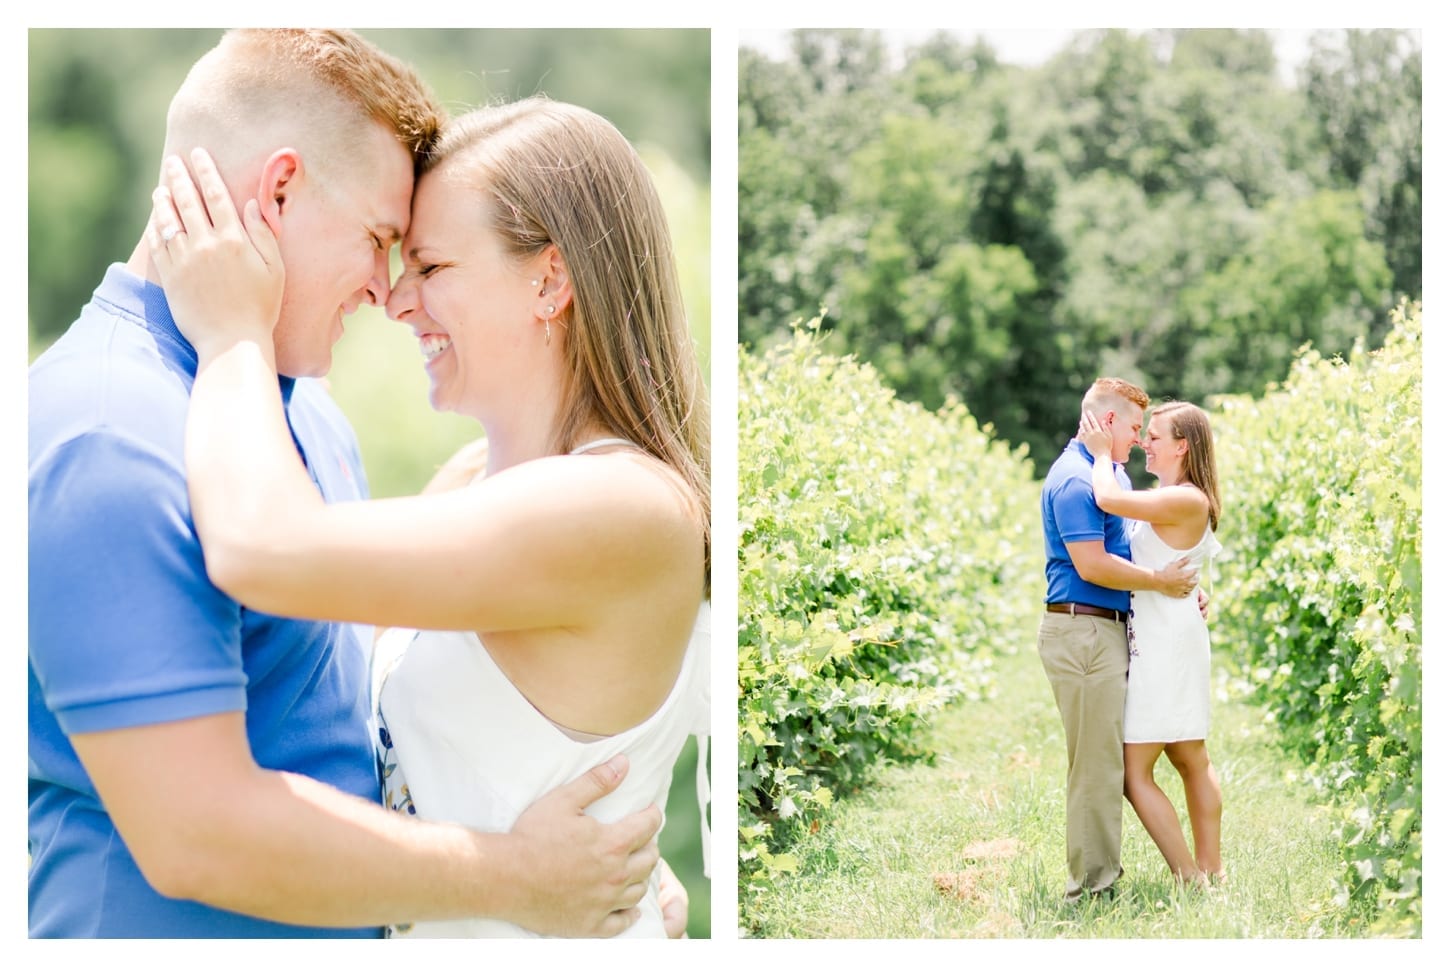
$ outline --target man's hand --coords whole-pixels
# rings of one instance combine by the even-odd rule
[[[1172,597],[1187,597],[1198,584],[1198,572],[1189,568],[1188,558],[1184,557],[1176,560],[1154,573],[1159,585],[1158,590],[1165,595]]]
[[[1209,596],[1200,587],[1198,590],[1198,604],[1200,612],[1202,618],[1206,621],[1208,617]]]
[[[621,755],[539,799],[520,816],[510,833],[521,850],[516,889],[505,918],[547,936],[611,937],[639,920],[638,902],[645,896],[648,879],[660,857],[655,838],[663,820],[655,805],[606,826],[586,814],[583,809],[619,787],[629,765]]]
[[[675,875],[666,861],[660,860],[660,884],[658,898],[663,915],[664,925],[667,937],[671,939],[679,939],[684,938],[688,920],[688,894],[683,884]]]

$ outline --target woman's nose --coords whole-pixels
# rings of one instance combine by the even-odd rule
[[[415,283],[409,281],[405,273],[392,288],[385,304],[385,311],[389,318],[401,322],[407,322],[407,317],[411,315],[417,304]]]

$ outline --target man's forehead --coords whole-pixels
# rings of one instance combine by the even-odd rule
[[[385,192],[380,195],[379,212],[379,229],[387,233],[387,238],[393,242],[400,241],[406,233],[410,223],[414,186],[413,173],[409,170],[403,178],[396,177],[388,179],[389,184]]]
[[[389,242],[398,242],[406,232],[409,222],[414,185],[413,160],[406,148],[385,128],[375,125],[371,135],[370,151],[371,161],[365,168],[370,174],[365,183],[368,201],[370,228]]]

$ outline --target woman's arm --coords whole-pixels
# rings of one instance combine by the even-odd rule
[[[1095,501],[1103,511],[1119,516],[1165,525],[1190,524],[1197,518],[1206,518],[1206,500],[1196,487],[1161,487],[1142,491],[1123,488],[1117,480],[1110,454],[1111,438],[1092,413],[1084,412],[1078,436],[1093,457],[1092,479]]]
[[[278,446],[267,456],[238,440],[248,435],[249,412],[220,392],[193,406],[188,439],[231,440],[228,448],[201,443],[187,453],[194,517],[211,577],[220,588],[251,608],[297,617],[422,628],[502,630],[583,624],[608,604],[669,579],[701,547],[698,532],[681,506],[682,497],[657,473],[632,456],[550,457],[519,465],[466,488],[433,495],[325,505],[292,454],[285,464]]]

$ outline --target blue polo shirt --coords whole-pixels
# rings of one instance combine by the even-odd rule
[[[377,929],[344,931],[298,928],[160,896],[144,881],[66,736],[244,710],[253,757],[264,768],[301,773],[373,802],[380,798],[367,721],[365,641],[354,626],[284,619],[244,609],[209,582],[190,512],[183,462],[184,426],[197,357],[174,325],[162,290],[114,264],[71,329],[32,365],[29,376],[29,928],[31,936],[273,937],[379,936]],[[340,411],[316,381],[282,379],[280,385],[293,435],[314,480],[327,500],[364,499],[366,486],[355,438]]]
[[[1045,542],[1047,590],[1046,603],[1076,603],[1127,611],[1130,607],[1130,592],[1111,589],[1085,581],[1077,573],[1068,554],[1066,543],[1082,541],[1102,541],[1108,553],[1131,561],[1131,555],[1126,520],[1099,509],[1094,496],[1092,482],[1093,458],[1081,442],[1072,440],[1051,467],[1044,482],[1041,498],[1041,509]],[[1118,482],[1126,489],[1132,489],[1132,483],[1121,466],[1114,466]]]

